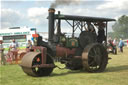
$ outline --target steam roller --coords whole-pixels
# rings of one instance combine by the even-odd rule
[[[60,58],[59,62],[62,64],[64,64],[66,69],[75,70],[82,70],[94,73],[101,72],[103,72],[105,69],[108,63],[108,54],[106,49],[107,43],[107,23],[110,21],[115,21],[115,19],[105,18],[98,17],[82,16],[78,16],[61,14],[59,10],[57,15],[55,12],[55,9],[53,8],[49,8],[48,10],[48,14],[49,14],[47,18],[48,20],[48,42],[44,41],[43,37],[36,33],[32,35],[34,44],[32,48],[27,52],[26,53],[23,57],[20,65],[23,71],[28,75],[36,77],[47,76],[49,76],[52,72],[55,67],[58,67],[53,62],[55,58]],[[63,32],[62,31],[62,21],[65,21],[71,26],[72,32],[68,34]],[[95,31],[97,30],[98,32]],[[104,39],[103,37],[104,35]]]

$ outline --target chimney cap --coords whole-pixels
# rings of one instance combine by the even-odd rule
[[[47,11],[51,12],[55,12],[55,9],[53,8],[49,8],[49,10]]]

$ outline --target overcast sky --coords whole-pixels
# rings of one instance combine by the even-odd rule
[[[47,19],[46,19],[48,15],[48,10],[51,5],[51,4],[55,2],[55,0],[1,0],[1,29],[5,29],[6,28],[18,26],[19,27],[27,26],[30,27],[37,28],[37,31],[40,32],[47,32],[48,30],[48,26]],[[79,15],[86,16],[101,17],[112,18],[116,19],[123,15],[128,15],[128,0],[65,0],[65,2],[70,1],[70,2],[64,4],[66,5],[60,4],[58,5],[60,6],[56,6],[56,14],[58,10],[61,11],[62,14]],[[115,23],[113,22],[108,24],[110,25],[108,26],[109,30],[109,31],[113,31],[112,30],[111,26]],[[64,27],[63,30],[66,31],[70,31],[70,30]]]

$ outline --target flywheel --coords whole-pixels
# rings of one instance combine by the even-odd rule
[[[83,51],[82,56],[83,69],[88,71],[89,72],[100,72],[104,71],[107,65],[108,61],[108,56],[107,52],[105,48],[102,44],[94,43],[95,44],[90,44],[86,47],[85,48]]]
[[[92,43],[95,43],[97,38],[96,34],[92,32],[84,31],[83,30],[80,34],[79,39],[80,46],[84,49],[86,46]]]

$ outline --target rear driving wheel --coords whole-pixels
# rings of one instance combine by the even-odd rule
[[[108,56],[107,52],[105,48],[102,44],[94,43],[96,44],[91,44],[86,47],[83,52],[82,55],[83,68],[86,70],[90,72],[100,72],[104,71],[107,65],[108,60]]]

